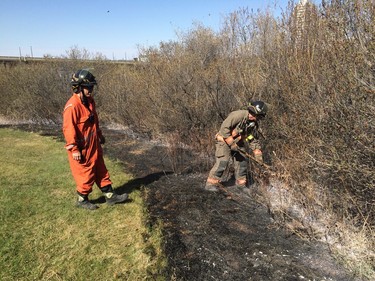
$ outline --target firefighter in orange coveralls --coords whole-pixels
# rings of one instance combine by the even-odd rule
[[[94,86],[97,84],[94,76],[86,69],[81,69],[72,76],[71,83],[73,94],[71,98],[66,103],[63,114],[63,132],[66,142],[65,147],[68,153],[69,163],[76,185],[78,196],[77,207],[94,210],[99,207],[88,200],[88,196],[92,191],[92,187],[95,182],[105,196],[106,202],[110,205],[126,201],[128,197],[127,193],[120,195],[116,194],[113,190],[109,174],[104,162],[101,144],[104,144],[105,140],[99,127],[98,116],[95,109],[95,103],[92,94]]]
[[[265,118],[267,111],[267,105],[262,101],[255,101],[248,104],[247,109],[234,111],[230,113],[221,125],[219,132],[216,135],[216,151],[215,153],[216,161],[213,167],[210,171],[205,185],[205,189],[211,191],[217,191],[221,181],[221,178],[229,163],[231,157],[233,157],[234,167],[234,175],[236,179],[236,185],[241,188],[247,187],[247,162],[245,157],[239,150],[244,151],[245,141],[253,153],[256,161],[263,164],[263,160],[261,146],[257,138],[258,132],[259,120]]]

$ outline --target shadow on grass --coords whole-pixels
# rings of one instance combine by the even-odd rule
[[[125,193],[129,194],[133,192],[135,190],[140,190],[142,186],[146,186],[154,182],[159,180],[161,177],[173,174],[173,172],[166,172],[162,171],[164,172],[159,172],[150,174],[143,177],[134,179],[127,182],[121,186],[115,189],[115,192],[120,195]],[[90,200],[93,204],[102,204],[106,203],[105,197],[104,196],[100,196],[100,197],[96,199]],[[127,203],[131,202],[131,199],[129,199],[122,203]]]

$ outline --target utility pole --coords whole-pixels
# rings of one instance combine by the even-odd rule
[[[31,54],[31,58],[33,58],[33,53],[32,46],[30,46]]]

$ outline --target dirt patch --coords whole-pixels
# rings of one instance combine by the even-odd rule
[[[146,202],[150,215],[150,225],[160,221],[163,225],[164,248],[169,264],[167,270],[168,280],[273,280],[361,280],[354,277],[334,260],[326,246],[320,243],[306,241],[280,228],[269,213],[267,208],[254,200],[257,191],[256,186],[244,191],[228,185],[225,190],[217,193],[207,192],[203,188],[207,173],[199,171],[199,160],[194,157],[187,159],[192,152],[184,152],[188,173],[177,175],[172,173],[172,164],[168,157],[168,151],[166,147],[137,136],[132,135],[125,131],[104,130],[107,141],[105,148],[106,154],[121,161],[126,172],[132,173],[136,178],[133,182],[133,186],[145,186]],[[44,135],[51,135],[61,138],[61,133],[52,126],[46,128],[26,126],[22,129],[32,130]]]

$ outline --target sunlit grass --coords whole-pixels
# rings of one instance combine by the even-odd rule
[[[51,138],[9,129],[0,129],[0,154],[2,159],[0,163],[0,259],[1,268],[0,280],[146,280],[152,274],[163,280],[160,273],[165,262],[160,249],[160,234],[158,229],[150,230],[145,227],[146,214],[139,189],[133,191],[130,195],[131,202],[112,207],[101,203],[99,210],[91,211],[75,208],[76,193],[63,144]],[[119,164],[105,159],[115,188],[127,183],[132,177],[124,172]],[[102,195],[95,186],[90,198],[97,198]],[[152,257],[147,251],[150,247],[154,249]]]

